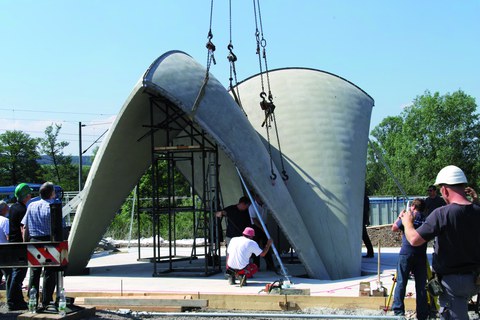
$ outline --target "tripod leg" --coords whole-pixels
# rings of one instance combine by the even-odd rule
[[[390,305],[392,301],[392,297],[394,293],[395,285],[396,287],[397,278],[397,274],[396,272],[393,278],[393,281],[392,286],[390,290],[386,305],[384,309],[385,313],[386,312],[390,310]]]
[[[431,311],[436,314],[438,312],[439,308],[438,297],[434,296],[433,296],[427,291],[427,297],[428,305]],[[427,277],[427,281],[432,279],[434,277],[433,276],[428,259],[426,259]]]

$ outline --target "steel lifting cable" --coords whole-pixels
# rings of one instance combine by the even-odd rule
[[[214,52],[216,48],[212,41],[211,41],[213,37],[212,29],[213,13],[213,8],[214,0],[211,0],[210,13],[209,30],[207,38],[208,40],[206,45],[207,51],[207,65],[206,76],[208,79],[209,75],[209,71],[212,61],[215,66],[216,62],[214,55]]]
[[[282,175],[282,179],[285,181],[289,179],[289,177],[285,169],[283,159],[283,154],[281,149],[280,140],[276,123],[276,118],[274,113],[272,114],[273,118],[275,131],[277,139],[277,142],[279,150],[280,159],[282,171],[281,173]]]
[[[229,0],[229,24],[230,40],[227,48],[229,51],[227,58],[230,64],[230,68],[229,87],[231,91],[236,102],[244,114],[246,117],[247,115],[244,110],[241,102],[240,95],[238,87],[238,83],[236,70],[235,63],[237,61],[237,57],[233,52],[232,29],[232,5],[231,0]],[[235,83],[232,81],[235,80]]]
[[[271,174],[270,179],[271,177],[272,182],[276,179],[276,175],[274,172],[269,130],[272,122],[274,124],[282,170],[282,178],[285,182],[289,178],[286,172],[284,165],[277,125],[274,111],[276,107],[273,102],[273,96],[271,92],[266,50],[266,41],[263,34],[263,26],[261,14],[260,4],[259,0],[253,0],[255,22],[256,30],[255,34],[257,43],[256,54],[258,55],[259,63],[261,86],[262,90],[260,94],[262,100],[260,103],[261,108],[264,112],[265,116],[262,126],[266,127],[268,146],[268,150],[270,158]],[[268,102],[267,99],[267,95],[265,92],[265,88],[262,65],[262,57],[265,65],[265,70],[268,92]],[[258,9],[258,19],[257,16],[257,7]],[[260,30],[258,29],[260,24]]]
[[[216,48],[212,41],[213,35],[212,31],[213,11],[213,6],[214,0],[211,0],[210,12],[209,31],[207,37],[208,40],[206,44],[207,52],[206,75],[199,92],[194,103],[192,107],[191,117],[193,118],[200,103],[204,95],[206,86],[208,82],[209,78],[209,74],[211,63],[216,64],[216,61],[214,55]]]

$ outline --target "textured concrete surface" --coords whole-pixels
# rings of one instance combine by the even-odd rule
[[[85,185],[85,197],[78,208],[69,239],[70,243],[69,257],[70,261],[69,274],[79,273],[87,264],[93,250],[100,239],[123,201],[151,162],[149,139],[140,139],[148,130],[142,126],[150,123],[148,96],[143,92],[145,88],[172,102],[188,114],[191,110],[205,77],[205,69],[186,54],[178,52],[168,52],[155,61],[142,79],[135,87],[123,107],[98,152]],[[277,218],[283,220],[291,243],[311,276],[326,279],[330,278],[315,245],[285,185],[281,183],[272,185],[268,174],[263,174],[269,166],[268,154],[256,132],[226,90],[212,75],[194,117],[196,123],[212,137],[227,156],[230,162],[237,166],[251,186],[260,192],[262,197],[269,200],[270,209]],[[156,146],[167,146],[166,135],[160,129],[156,134]],[[155,123],[160,123],[166,116],[157,111]],[[224,189],[223,194],[234,194]],[[235,203],[239,195],[235,193]]]
[[[259,76],[253,77],[240,84],[245,109],[249,115],[248,119],[226,90],[212,75],[204,88],[205,68],[183,52],[173,51],[161,56],[154,62],[133,89],[98,152],[86,182],[83,199],[77,210],[69,240],[70,244],[68,274],[79,273],[87,265],[90,255],[122,203],[151,162],[151,142],[147,135],[150,122],[149,92],[170,102],[190,116],[198,128],[205,131],[220,147],[219,162],[221,166],[220,182],[225,205],[235,203],[242,192],[235,170],[237,166],[251,188],[257,192],[266,203],[303,264],[309,276],[320,279],[342,279],[360,275],[361,221],[368,130],[373,99],[353,84],[337,76],[316,70],[295,68],[276,70],[270,74],[272,86],[276,87],[275,101],[277,108],[276,113],[289,181],[283,182],[280,177],[278,153],[273,142],[274,172],[278,178],[273,184],[270,178],[270,157],[265,145],[265,135],[259,126],[263,118],[262,113],[254,112],[258,108]],[[161,129],[155,132],[155,147],[185,144],[177,135],[181,135],[182,128],[171,131],[169,137]],[[153,124],[162,123],[167,116],[158,109],[154,114]],[[197,176],[194,187],[198,194],[202,193],[203,184]],[[195,112],[191,112],[194,105],[198,106]],[[203,165],[200,160],[195,165]]]
[[[365,184],[366,158],[370,119],[374,101],[369,95],[349,81],[331,73],[319,70],[300,68],[287,68],[271,71],[269,77],[275,110],[275,116],[285,169],[289,177],[286,185],[312,238],[331,279],[342,279],[360,275],[361,256],[360,258],[363,203],[363,192]],[[261,126],[265,116],[260,107],[261,77],[257,75],[238,84],[243,106],[252,125],[267,143],[267,129]],[[273,124],[269,131],[273,159],[278,169],[282,168],[280,160],[275,128]],[[278,220],[281,227],[285,230],[284,221]]]

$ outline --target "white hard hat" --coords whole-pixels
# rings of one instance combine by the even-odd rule
[[[465,184],[467,183],[467,179],[463,171],[458,167],[453,165],[449,165],[440,170],[436,178],[435,185],[447,184],[448,185]]]

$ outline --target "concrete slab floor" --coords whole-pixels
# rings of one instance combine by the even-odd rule
[[[158,277],[153,277],[153,263],[138,261],[138,247],[123,248],[117,253],[105,252],[94,254],[88,265],[90,271],[89,275],[68,276],[64,277],[64,287],[68,295],[77,297],[94,296],[117,296],[128,295],[132,296],[165,295],[174,295],[187,298],[198,298],[208,296],[215,297],[210,299],[218,300],[220,296],[230,297],[236,295],[251,296],[254,301],[261,296],[270,296],[264,292],[259,292],[270,283],[283,277],[272,272],[262,270],[249,280],[247,286],[229,285],[225,279],[223,272],[209,276],[200,276],[188,275],[180,277],[170,274]],[[380,265],[378,265],[378,252],[375,250],[375,257],[371,259],[362,258],[362,276],[353,278],[330,281],[293,276],[289,279],[293,282],[292,288],[310,290],[310,297],[324,297],[320,301],[328,301],[333,304],[350,301],[355,297],[359,297],[360,282],[369,282],[373,290],[377,287],[377,281],[390,292],[396,267],[399,248],[381,248]],[[413,279],[408,282],[406,304],[407,308],[415,308],[415,283]],[[185,266],[201,266],[205,263],[202,258],[197,260],[177,262],[172,263],[175,269]],[[298,264],[285,264],[289,274],[303,274],[302,266]],[[369,300],[364,297],[361,303],[372,300],[372,308],[376,309],[385,304],[386,298],[377,299],[373,297]],[[142,247],[140,251],[140,258],[146,258],[153,257],[152,248]],[[190,257],[191,247],[177,248],[177,256]],[[168,268],[168,263],[157,263],[157,272]],[[169,248],[161,248],[161,256],[167,255]],[[215,305],[224,305],[222,301],[217,301]],[[431,248],[427,253],[431,260]],[[28,274],[24,284],[28,285]],[[224,258],[221,265],[224,266]],[[379,268],[380,274],[376,274]]]
[[[215,294],[257,294],[265,285],[283,277],[269,271],[260,271],[252,279],[248,279],[248,285],[241,288],[237,285],[228,285],[222,272],[208,277],[189,276],[181,277],[170,276],[152,277],[153,271],[153,263],[137,261],[138,255],[138,247],[123,249],[118,253],[110,254],[106,253],[94,254],[88,265],[90,275],[74,276],[67,276],[64,280],[64,286],[67,292],[103,292],[160,293],[190,294],[194,293]],[[310,289],[311,296],[344,296],[355,297],[359,295],[359,282],[370,282],[372,288],[376,288],[378,280],[382,281],[383,286],[390,290],[395,271],[399,248],[382,248],[380,262],[380,276],[377,275],[378,265],[378,252],[373,259],[362,258],[362,272],[363,276],[354,278],[331,281],[304,278],[292,276],[293,287],[303,289]],[[203,259],[194,260],[191,265],[188,261],[180,262],[174,262],[174,269],[183,266],[203,265]],[[286,264],[286,268],[290,274],[301,273],[301,265],[296,264],[290,265]],[[141,248],[140,258],[153,257],[152,248]],[[177,248],[177,256],[190,256],[191,248]],[[157,271],[168,269],[168,263],[157,263]],[[407,292],[415,293],[413,280],[408,283]],[[162,256],[167,253],[167,248],[162,248]],[[429,257],[431,257],[431,249],[429,249]]]

